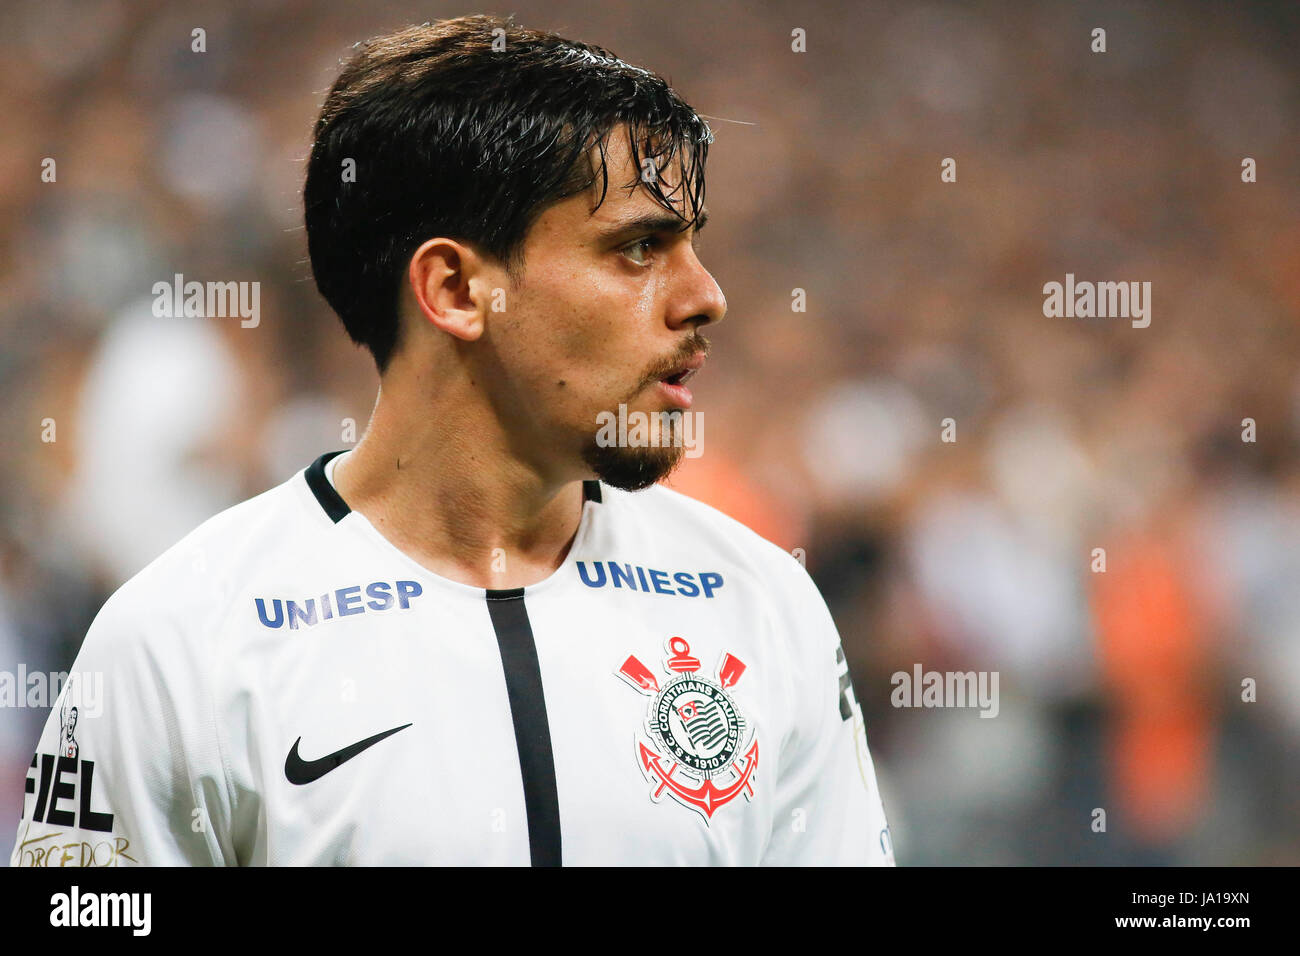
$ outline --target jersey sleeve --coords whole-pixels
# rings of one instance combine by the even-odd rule
[[[862,711],[856,699],[838,633],[823,597],[801,566],[794,565],[799,584],[785,618],[791,631],[794,725],[783,744],[779,758],[776,807],[772,834],[762,861],[764,865],[857,865],[894,866],[891,837],[868,745]]]
[[[27,774],[22,815],[10,864],[17,867],[53,867],[220,864],[233,860],[225,834],[230,813],[221,754],[203,669],[177,627],[145,599],[126,595],[123,588],[108,601],[93,622],[49,716]]]

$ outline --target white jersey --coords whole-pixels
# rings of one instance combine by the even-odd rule
[[[577,537],[560,568],[526,589],[487,590],[440,578],[395,547],[337,495],[329,477],[336,451],[279,486],[208,520],[119,589],[98,613],[47,724],[29,772],[13,865],[612,865],[894,864],[889,833],[863,725],[836,630],[822,597],[798,561],[721,512],[661,486],[630,494],[589,480]]]

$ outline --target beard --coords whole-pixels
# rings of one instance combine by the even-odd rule
[[[691,413],[681,410],[629,413],[627,419],[636,414],[646,415],[648,428],[641,441],[635,440],[628,442],[601,440],[602,430],[592,434],[583,447],[582,460],[601,481],[613,487],[629,491],[642,490],[664,479],[677,468],[685,454],[683,415]],[[641,393],[685,361],[698,354],[708,354],[709,342],[697,331],[681,343],[675,353],[652,364],[636,387],[624,399],[617,412],[612,411],[601,414],[620,415],[628,412],[627,406]],[[634,429],[627,427],[627,437],[631,438]]]
[[[672,473],[680,463],[686,450],[682,441],[671,442],[673,435],[680,439],[680,417],[678,415],[670,441],[664,448],[654,443],[642,448],[599,443],[593,434],[583,453],[583,461],[603,483],[628,492],[642,490],[662,480]]]

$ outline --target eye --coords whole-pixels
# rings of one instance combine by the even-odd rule
[[[649,265],[649,252],[657,247],[658,241],[653,237],[644,237],[620,249],[620,253],[639,265]]]

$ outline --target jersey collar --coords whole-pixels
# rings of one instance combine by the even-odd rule
[[[352,511],[327,478],[325,472],[325,467],[328,462],[339,455],[344,453],[346,449],[324,453],[305,470],[305,479],[313,495],[332,522],[338,523]],[[602,502],[602,492],[599,480],[585,480],[583,483],[584,501]]]

